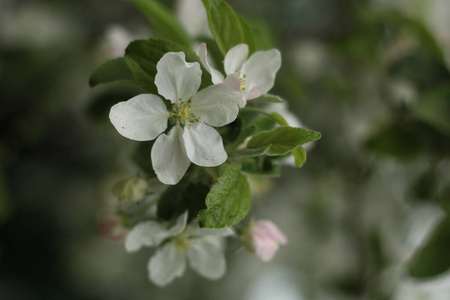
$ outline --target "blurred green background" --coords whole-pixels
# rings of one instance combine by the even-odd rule
[[[0,299],[11,300],[46,299],[228,299],[246,300],[341,299],[407,299],[404,294],[413,280],[431,279],[446,273],[450,265],[450,159],[450,17],[450,2],[446,0],[373,0],[265,0],[229,1],[232,7],[250,21],[258,35],[260,49],[276,47],[282,52],[283,63],[272,92],[283,97],[305,126],[321,132],[323,136],[308,152],[308,161],[302,169],[283,167],[282,177],[272,178],[272,190],[267,190],[267,178],[255,178],[252,209],[257,218],[272,219],[288,236],[289,244],[281,248],[273,262],[264,263],[240,248],[231,247],[227,250],[228,272],[220,281],[206,281],[191,271],[165,289],[157,289],[147,279],[146,263],[152,252],[149,248],[132,255],[125,252],[123,245],[101,238],[98,227],[99,215],[115,202],[110,189],[117,180],[133,175],[131,156],[138,144],[118,136],[107,118],[110,105],[130,98],[136,91],[129,87],[105,86],[89,89],[88,77],[103,61],[123,55],[127,43],[133,39],[159,36],[146,18],[130,4],[121,1],[55,0],[0,0]],[[170,9],[177,9],[177,1],[160,1]]]

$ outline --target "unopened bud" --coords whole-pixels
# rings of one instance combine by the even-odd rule
[[[121,203],[125,203],[131,201],[138,201],[143,199],[147,195],[148,183],[147,181],[141,178],[137,177],[133,177],[128,179],[122,180],[115,184],[112,191],[114,195],[118,198]]]
[[[246,249],[255,254],[264,261],[268,261],[272,259],[278,249],[279,244],[287,244],[287,239],[284,234],[280,231],[276,225],[270,221],[266,220],[262,220],[250,224],[243,232],[241,238]]]

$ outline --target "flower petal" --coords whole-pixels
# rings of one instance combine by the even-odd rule
[[[160,181],[165,184],[170,184],[172,185],[178,183],[181,179],[190,165],[190,161],[186,153],[182,137],[183,133],[183,129],[177,125],[171,129],[167,135],[165,134],[160,135],[154,144],[151,153],[151,159],[155,173]]]
[[[164,55],[157,64],[157,73],[155,77],[155,83],[158,89],[159,94],[172,101],[172,103],[176,103],[180,99],[184,101],[195,94],[200,86],[201,82],[201,71],[200,66],[197,62],[191,63],[186,62],[184,52],[169,52]]]
[[[257,233],[253,233],[253,245],[255,254],[259,257],[264,261],[270,261],[274,256],[278,249],[278,244],[272,239],[267,236]]]
[[[217,131],[208,125],[200,122],[198,123],[188,124],[183,134],[183,138],[185,145],[187,155],[192,162],[200,166],[210,167],[219,165],[225,162],[227,158],[227,154],[225,151],[221,137]]]
[[[111,122],[120,134],[130,139],[138,141],[146,141],[154,139],[167,128],[167,122],[169,115],[166,107],[160,97],[150,94],[141,94],[126,101],[117,103],[111,108],[109,116]]]
[[[197,239],[192,239],[189,247],[187,253],[188,260],[191,267],[201,275],[210,279],[218,279],[222,277],[225,273],[226,269],[226,262],[223,253],[214,245],[205,239],[199,238]]]
[[[133,228],[127,235],[125,241],[125,247],[128,252],[134,252],[139,250],[143,246],[148,246],[150,247],[159,245],[163,240],[171,235],[169,231],[161,224],[154,221],[148,221],[140,223]]]
[[[261,90],[261,94],[265,94],[273,87],[276,74],[281,66],[281,56],[280,52],[276,49],[265,51],[259,51],[253,54],[243,65],[241,69],[241,73],[247,77],[245,77],[246,87],[248,88],[253,83]]]
[[[239,92],[231,90],[229,87],[224,84],[216,84],[208,87],[202,90],[195,95],[192,100],[191,111],[196,117],[200,117],[201,122],[204,122],[212,126],[220,127],[233,122],[237,117],[239,110],[238,104],[242,100],[242,96]]]
[[[282,233],[274,223],[268,220],[261,220],[257,222],[256,222],[254,226],[252,231],[257,232],[268,237],[281,244],[286,244],[287,240],[286,236]]]
[[[240,84],[241,82],[237,74],[231,74],[230,76],[229,74],[223,82],[223,84],[227,85],[229,88],[235,91],[240,91]]]
[[[248,88],[248,90],[244,93],[243,98],[246,105],[246,101],[258,98],[259,97],[263,94],[260,88],[253,82],[252,82]],[[240,106],[241,108],[243,107],[241,106]]]
[[[207,47],[205,43],[201,43],[199,47],[199,51],[198,54],[201,62],[204,68],[211,74],[211,78],[213,83],[216,84],[222,83],[224,81],[224,77],[222,73],[215,69],[210,66],[207,59]]]
[[[224,61],[224,67],[226,75],[229,75],[234,73],[238,73],[241,69],[242,66],[248,57],[249,51],[248,45],[244,44],[238,44],[229,50],[226,55]]]
[[[182,276],[186,268],[186,261],[184,251],[177,248],[173,242],[169,242],[156,252],[154,256],[150,260],[148,265],[149,277],[151,281],[160,286],[164,286],[168,284],[173,281],[177,277]]]
[[[178,217],[176,222],[174,226],[169,229],[169,232],[170,236],[175,236],[181,233],[186,227],[188,215],[188,211],[186,211]]]

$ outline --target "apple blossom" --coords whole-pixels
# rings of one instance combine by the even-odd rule
[[[143,141],[156,140],[151,151],[151,158],[154,170],[159,180],[166,184],[175,184],[179,182],[192,162],[197,165],[208,167],[218,166],[226,161],[227,157],[223,144],[221,136],[212,126],[219,127],[230,123],[236,119],[239,110],[238,105],[242,98],[240,93],[229,88],[226,83],[210,86],[198,92],[201,81],[201,69],[198,63],[187,63],[183,52],[169,52],[164,55],[157,64],[157,73],[155,77],[155,81],[159,94],[171,101],[173,107],[169,111],[159,96],[151,94],[141,94],[127,101],[118,103],[112,107],[109,116],[112,123],[120,134],[132,140]],[[169,118],[176,124],[166,133]]]
[[[229,50],[225,56],[224,63],[225,74],[229,77],[235,77],[239,78],[240,84],[237,85],[236,90],[239,90],[243,95],[243,102],[240,106],[244,106],[246,101],[257,98],[266,93],[273,87],[276,75],[281,65],[281,54],[277,49],[273,49],[266,51],[258,51],[254,53],[247,59],[249,52],[248,44],[239,44]],[[207,60],[207,52],[206,43],[201,43],[199,50],[199,56],[202,63],[206,70],[211,74],[213,83],[218,84],[224,82],[224,77],[221,72],[211,67]]]
[[[273,222],[266,220],[261,220],[254,223],[251,223],[248,228],[245,229],[242,238],[245,247],[250,251],[255,254],[264,261],[268,261],[272,259],[278,249],[278,244],[287,244],[287,239],[284,235]]]
[[[133,252],[139,250],[142,246],[159,247],[148,263],[149,279],[159,286],[164,286],[170,283],[177,277],[182,276],[186,268],[187,261],[191,267],[202,276],[211,279],[219,279],[224,275],[226,268],[226,262],[220,246],[221,239],[219,238],[233,234],[230,228],[217,229],[211,229],[199,228],[196,223],[186,226],[188,213],[186,212],[177,218],[176,224],[169,228],[155,221],[149,221],[140,223],[132,229],[125,239],[125,247],[128,252]]]

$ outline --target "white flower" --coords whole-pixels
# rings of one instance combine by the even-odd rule
[[[175,184],[179,182],[192,162],[197,165],[207,167],[218,166],[226,161],[227,155],[224,149],[221,136],[212,126],[223,126],[235,120],[239,111],[238,104],[243,97],[240,93],[232,90],[225,84],[214,85],[197,92],[201,82],[201,69],[198,63],[187,63],[183,52],[170,52],[165,54],[157,64],[157,72],[155,81],[159,94],[172,102],[172,110],[169,112],[160,97],[152,94],[141,94],[127,101],[118,103],[112,107],[109,116],[112,123],[120,134],[130,139],[140,141],[156,140],[151,151],[151,158],[154,170],[159,180],[166,184]],[[168,118],[173,118],[176,123],[167,134],[162,134],[167,128]]]
[[[268,220],[261,220],[249,225],[248,229],[245,232],[242,238],[245,246],[247,249],[255,254],[264,261],[268,261],[272,259],[278,249],[279,244],[286,244],[287,240],[286,236],[282,233],[274,223]]]
[[[218,84],[223,82],[231,87],[240,91],[243,95],[243,102],[241,106],[245,105],[245,101],[254,99],[268,92],[273,87],[276,75],[281,65],[281,54],[277,49],[273,49],[266,51],[258,51],[253,54],[247,59],[249,52],[248,44],[238,44],[227,52],[224,61],[224,66],[225,74],[229,77],[224,81],[224,77],[221,72],[212,68],[209,64],[206,58],[207,54],[206,44],[202,43],[199,49],[199,56],[202,63],[206,70],[211,74],[213,83]]]
[[[164,286],[170,283],[177,277],[182,276],[186,268],[186,263],[189,262],[190,267],[203,276],[210,279],[218,279],[222,277],[226,270],[226,262],[223,253],[218,245],[221,237],[233,234],[230,228],[219,229],[205,229],[199,228],[197,224],[192,224],[186,227],[187,217],[187,211],[177,219],[175,226],[168,228],[156,221],[149,221],[138,224],[127,236],[125,242],[125,247],[128,252],[133,252],[138,250],[143,246],[155,247],[160,245],[155,254],[150,260],[148,265],[149,277],[151,281],[160,286]]]

